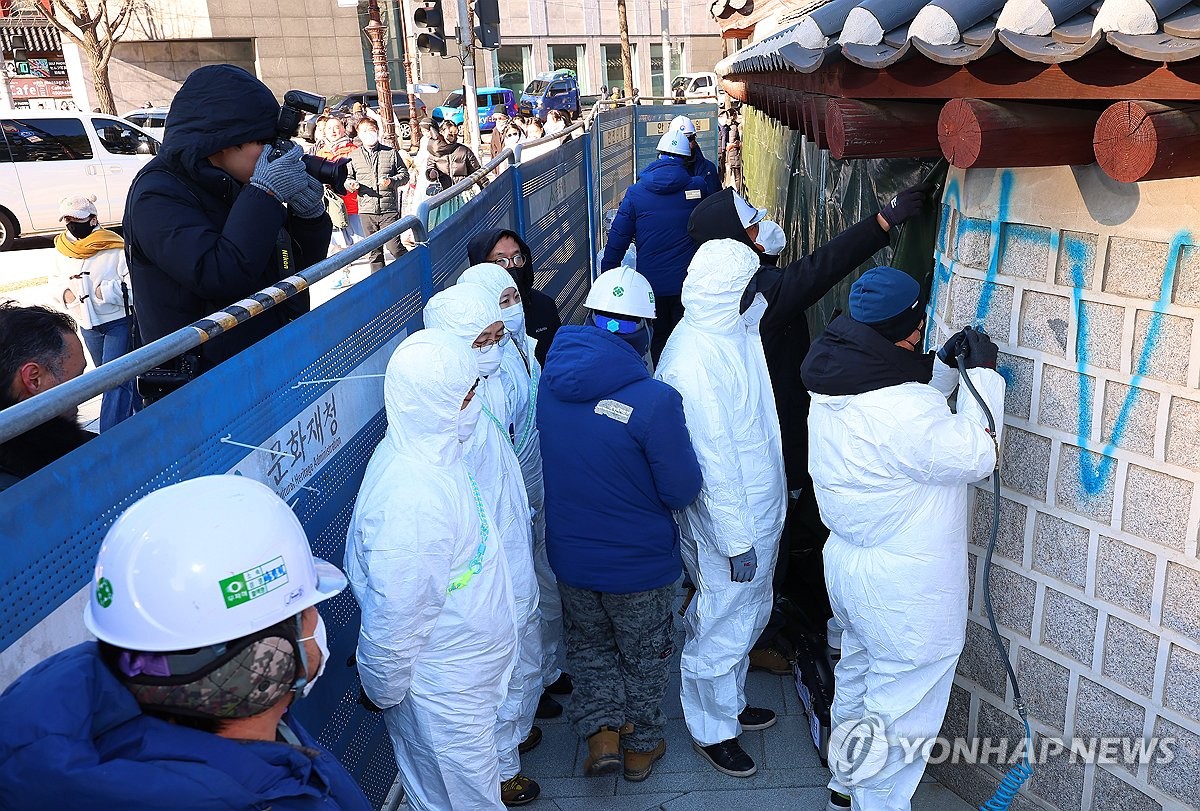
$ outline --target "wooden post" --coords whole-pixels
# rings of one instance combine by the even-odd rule
[[[1118,181],[1126,182],[1195,176],[1200,175],[1200,105],[1192,104],[1171,106],[1143,100],[1120,101],[1106,109],[1097,122],[1094,135],[1094,147],[1097,160],[1104,172]]]
[[[943,106],[938,123],[938,134],[943,154],[952,165],[959,168],[981,168],[1084,165],[1095,161],[1091,140],[1099,113],[1095,111],[1010,102],[997,103],[972,99],[954,99]]]
[[[378,0],[368,0],[368,9],[369,23],[364,29],[371,45],[379,114],[383,124],[381,139],[392,147],[400,147],[395,131],[388,63],[384,40],[386,29],[382,23]]]
[[[886,157],[940,157],[942,153],[938,138],[938,119],[940,108],[934,104],[891,102],[880,104],[848,99],[832,99],[826,104],[825,119],[825,134],[831,154],[835,159]]]

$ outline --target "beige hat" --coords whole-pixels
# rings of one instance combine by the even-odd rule
[[[98,212],[95,203],[96,195],[76,195],[63,198],[59,203],[60,220],[72,219],[81,221],[88,220],[94,217],[98,217]]]

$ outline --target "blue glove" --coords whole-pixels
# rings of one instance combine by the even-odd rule
[[[292,145],[273,161],[268,159],[275,147],[265,144],[249,183],[275,196],[279,201],[288,205],[290,211],[298,217],[308,219],[318,218],[325,211],[323,186],[308,174],[302,161],[303,152],[297,144]]]
[[[752,548],[744,553],[730,557],[731,581],[743,583],[752,581],[757,571],[757,556],[755,550]]]

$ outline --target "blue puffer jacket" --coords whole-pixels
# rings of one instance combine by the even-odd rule
[[[702,477],[684,419],[681,396],[671,387],[651,378],[636,350],[619,338],[592,326],[564,326],[559,330],[549,352],[538,396],[538,427],[541,434],[549,561],[558,579],[573,587],[609,593],[634,593],[674,583],[682,572],[677,529],[672,512],[689,506],[701,490]]]
[[[0,808],[33,811],[49,809],[106,809],[126,811],[155,811],[166,808],[188,811],[231,811],[235,809],[285,811],[368,811],[372,808],[349,773],[289,715],[284,720],[306,748],[302,749],[284,743],[236,741],[169,723],[142,713],[136,701],[100,660],[96,643],[84,643],[51,657],[25,673],[0,696]]]
[[[137,303],[137,316],[142,338],[149,343],[298,272],[326,256],[332,228],[327,213],[311,220],[291,216],[276,198],[252,185],[245,186],[207,160],[225,148],[274,138],[280,107],[269,89],[246,70],[230,65],[209,65],[192,72],[172,101],[164,143],[157,156],[138,173],[129,190],[123,221],[127,260]],[[307,291],[239,325],[237,329],[204,343],[200,350],[203,371],[233,356],[308,310],[309,298]],[[281,234],[290,238],[290,256],[285,269],[277,244]]]
[[[637,182],[626,191],[610,230],[602,261],[602,271],[619,266],[631,242],[637,242],[637,271],[648,279],[656,295],[679,296],[689,263],[699,246],[688,234],[687,223],[692,211],[707,193],[708,181],[690,174],[682,157],[663,155],[642,171]]]

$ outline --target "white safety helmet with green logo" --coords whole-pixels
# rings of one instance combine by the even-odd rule
[[[675,117],[671,122],[666,132],[660,139],[657,146],[657,152],[686,157],[691,155],[691,144],[688,137],[696,134],[696,128],[691,119],[686,116],[681,115]]]
[[[290,507],[263,483],[241,476],[215,474],[181,482],[150,493],[128,508],[110,528],[99,551],[83,622],[98,639],[125,650],[156,652],[188,650],[230,641],[269,627],[343,591],[348,582],[337,566],[313,557],[305,531]]]
[[[647,279],[632,268],[623,265],[604,272],[593,282],[585,301],[585,306],[593,311],[633,317],[653,319],[656,315],[654,294],[651,286]]]

